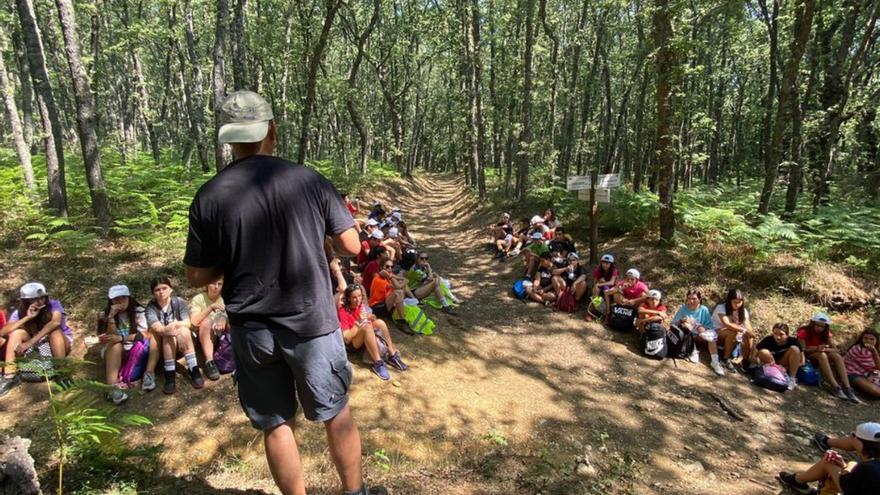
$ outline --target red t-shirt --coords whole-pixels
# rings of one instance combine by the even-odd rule
[[[654,308],[650,307],[648,302],[646,301],[641,304],[640,308],[642,308],[655,311],[665,312],[667,311],[667,307],[665,305],[661,304]]]
[[[0,311],[0,328],[1,328],[6,325],[6,318],[5,313],[1,308]]]
[[[369,288],[371,287],[372,281],[375,275],[379,272],[380,268],[378,260],[372,260],[366,264],[362,272],[363,284],[367,289],[369,295]]]
[[[639,298],[643,296],[647,293],[648,289],[647,285],[639,279],[634,285],[628,287],[625,285],[626,281],[622,280],[619,284],[623,297],[627,299],[635,299]]]
[[[361,242],[361,249],[356,258],[356,263],[359,267],[363,267],[367,261],[367,257],[370,251],[370,246],[367,240]]]
[[[592,272],[593,282],[596,283],[603,278],[603,274],[600,266],[595,266]],[[613,278],[619,278],[619,271],[617,267],[613,267],[611,271],[612,271],[611,277],[605,280],[607,281]]]
[[[352,203],[347,201],[346,206],[347,208],[352,215],[353,216],[358,212],[358,208]]]
[[[353,311],[344,306],[338,307],[338,315],[340,326],[343,331],[346,331],[356,326],[361,319],[361,315],[363,314],[363,303],[353,310]]]
[[[813,347],[827,344],[827,342],[822,339],[822,333],[815,333],[807,326],[797,328],[796,334],[798,339],[803,340],[806,347]],[[830,329],[828,335],[829,341],[832,336]]]

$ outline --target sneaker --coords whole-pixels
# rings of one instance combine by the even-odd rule
[[[688,359],[690,362],[695,363],[699,363],[699,351],[695,349],[691,354]],[[712,364],[718,364],[716,363],[718,362],[714,363]]]
[[[204,366],[205,370],[205,374],[210,380],[215,381],[219,380],[220,376],[221,376],[219,371],[214,360],[206,362]]]
[[[378,376],[383,380],[386,381],[390,380],[391,376],[385,365],[384,361],[380,359],[381,360],[377,360],[371,368],[371,371]]]
[[[814,433],[812,440],[814,445],[817,446],[820,451],[824,452],[831,449],[831,447],[828,442],[829,440],[829,436],[821,432]]]
[[[165,382],[163,388],[163,393],[169,395],[175,393],[176,389],[176,370],[166,370],[164,373]]]
[[[128,395],[124,391],[117,387],[114,387],[108,392],[107,399],[115,405],[119,405],[129,399]]]
[[[862,402],[855,394],[853,390],[850,388],[845,388],[847,389],[843,389],[844,394],[845,394],[848,401],[854,404],[861,404]]]
[[[189,373],[191,380],[192,385],[194,389],[200,389],[204,387],[204,380],[197,366],[189,370]]]
[[[21,383],[21,380],[18,374],[16,374],[10,377],[4,375],[0,375],[0,397],[4,396],[10,391]]]
[[[148,372],[144,374],[142,381],[142,390],[146,392],[153,391],[156,387],[156,379],[154,374]]]
[[[730,371],[734,372],[738,371],[734,363],[730,360],[723,360],[725,361],[721,361],[722,365]]]
[[[455,316],[457,313],[452,306],[447,305],[442,307],[441,311],[449,315]]]
[[[808,484],[796,481],[794,473],[780,472],[777,478],[781,484],[798,493],[803,494],[810,494],[812,491]]]
[[[401,360],[399,351],[396,351],[393,355],[388,358],[388,364],[396,368],[401,371],[406,371],[409,367]]]
[[[725,371],[721,365],[720,362],[716,361],[711,363],[710,362],[710,367],[715,374],[719,376],[725,376]]]
[[[796,380],[793,378],[791,378],[789,382],[788,389],[789,391],[793,391],[797,389],[798,387]]]
[[[834,394],[838,399],[845,401],[849,401],[849,398],[842,388],[837,388]]]
[[[394,319],[394,323],[397,329],[403,333],[409,335],[415,335],[415,333],[403,319],[395,320]]]

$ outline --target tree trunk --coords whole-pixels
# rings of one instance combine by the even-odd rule
[[[759,202],[758,213],[765,215],[769,212],[770,201],[778,174],[779,161],[782,155],[782,142],[785,126],[789,121],[790,102],[793,92],[797,91],[797,78],[800,67],[800,63],[804,53],[811,29],[814,10],[814,0],[801,0],[794,6],[795,16],[789,58],[785,65],[779,93],[776,117],[773,127],[769,148],[765,150],[765,160],[764,167],[765,171],[764,182]]]
[[[218,135],[221,124],[220,108],[226,96],[225,67],[225,42],[229,11],[228,0],[217,0],[217,9],[215,29],[215,41],[213,53],[212,87],[214,99],[213,105],[214,111],[214,126],[213,137],[215,144],[215,167],[218,173],[226,166],[227,158],[225,145],[219,142]]]
[[[17,8],[23,36],[27,47],[29,69],[37,96],[42,120],[45,146],[47,157],[47,180],[49,205],[59,216],[66,217],[68,213],[63,146],[63,135],[60,118],[54,99],[46,64],[42,41],[36,21],[32,0],[17,0]]]
[[[672,132],[675,110],[672,92],[674,84],[676,65],[676,54],[673,48],[672,31],[669,0],[655,0],[655,10],[653,16],[653,36],[656,49],[656,96],[657,118],[657,138],[656,149],[659,177],[659,192],[660,208],[659,217],[661,242],[672,243],[675,229],[673,180],[674,182]]]
[[[18,113],[17,107],[13,93],[14,88],[9,79],[4,62],[2,54],[5,49],[5,40],[0,37],[0,95],[3,98],[8,116],[15,149],[21,164],[26,187],[30,196],[34,197],[35,190],[34,173],[31,160],[31,155],[30,150],[24,138],[24,134]]]
[[[471,29],[473,41],[473,74],[475,117],[477,124],[477,146],[479,159],[478,168],[478,191],[480,199],[486,199],[486,188],[485,167],[487,156],[485,149],[486,135],[486,128],[483,114],[482,89],[483,66],[481,44],[480,22],[481,18],[478,0],[471,0]]]
[[[23,138],[28,148],[31,153],[35,152],[34,133],[33,106],[34,94],[28,67],[28,58],[26,44],[21,41],[20,31],[17,26],[13,31],[12,36],[12,45],[14,49],[20,87]]]
[[[189,58],[191,78],[184,78],[184,90],[189,92],[188,100],[189,106],[187,110],[191,122],[190,133],[190,139],[198,151],[198,158],[202,170],[206,173],[210,170],[207,157],[207,152],[204,142],[205,135],[204,128],[204,112],[205,108],[203,96],[203,81],[201,67],[196,49],[191,1],[186,0],[184,7],[184,14],[186,49]],[[186,65],[181,57],[181,67]]]
[[[321,32],[318,41],[311,51],[309,62],[309,67],[306,82],[306,92],[302,114],[301,131],[297,156],[297,163],[304,163],[308,152],[309,146],[311,123],[314,107],[318,71],[327,43],[331,27],[337,11],[341,5],[342,0],[325,0],[325,6],[326,10]]]
[[[575,114],[582,47],[581,34],[585,26],[590,4],[590,0],[584,0],[578,20],[571,53],[568,85],[565,92],[567,103],[564,110],[562,129],[558,145],[559,153],[557,163],[558,174],[564,182],[569,174],[572,149],[575,143]]]
[[[232,35],[234,40],[233,47],[233,82],[235,90],[246,89],[252,89],[252,87],[248,72],[248,56],[246,36],[246,31],[248,0],[236,0],[234,8],[234,13]]]
[[[356,54],[349,71],[347,80],[348,90],[346,94],[346,109],[358,135],[359,142],[358,169],[362,175],[367,172],[367,160],[369,153],[369,137],[367,127],[360,116],[355,98],[355,94],[357,86],[357,77],[364,55],[365,45],[378,22],[380,13],[381,0],[373,0],[373,9],[369,22],[363,33],[357,33],[355,27],[355,32],[351,33],[356,39]]]
[[[109,231],[112,221],[109,200],[102,173],[101,159],[96,130],[96,115],[90,86],[85,68],[82,64],[74,11],[71,0],[55,0],[65,43],[65,47],[77,108],[77,127],[92,204],[92,209],[98,224],[105,232]]]
[[[764,100],[764,115],[762,123],[761,142],[762,155],[765,161],[769,159],[768,154],[773,122],[773,110],[776,97],[776,90],[778,83],[778,16],[780,4],[780,0],[773,0],[772,9],[768,9],[767,0],[759,0],[762,16],[767,28],[769,44],[769,68],[767,90]]]
[[[533,152],[531,148],[532,140],[531,120],[532,116],[533,55],[534,47],[534,14],[535,0],[527,0],[525,18],[525,43],[523,61],[523,78],[522,101],[522,126],[518,140],[516,192],[515,197],[521,200],[526,197],[528,190],[529,163]]]

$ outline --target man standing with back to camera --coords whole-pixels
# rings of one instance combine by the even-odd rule
[[[360,437],[347,401],[352,374],[340,331],[323,244],[326,236],[330,236],[337,254],[353,257],[361,249],[354,221],[334,186],[317,172],[274,156],[277,134],[270,105],[257,93],[237,90],[223,101],[218,139],[231,146],[235,160],[199,189],[189,210],[190,223],[185,258],[187,280],[199,288],[224,276],[225,282],[222,293],[231,325],[240,403],[254,427],[263,431],[267,462],[276,483],[284,495],[306,494],[302,465],[294,433],[295,411],[300,404],[307,420],[324,422],[331,456],[339,474],[345,495],[368,495],[362,479]]]

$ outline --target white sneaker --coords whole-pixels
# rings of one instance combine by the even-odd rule
[[[795,379],[792,378],[789,383],[788,388],[789,392],[790,391],[796,390],[798,386],[795,380]]]
[[[713,371],[716,375],[721,376],[725,376],[725,372],[723,368],[720,363],[721,362],[716,361],[711,363],[710,362],[710,366]]]
[[[142,380],[142,391],[153,391],[156,387],[155,375],[152,373],[145,373]]]
[[[694,363],[698,363],[699,361],[699,351],[695,349],[691,354],[688,359],[690,362]]]

